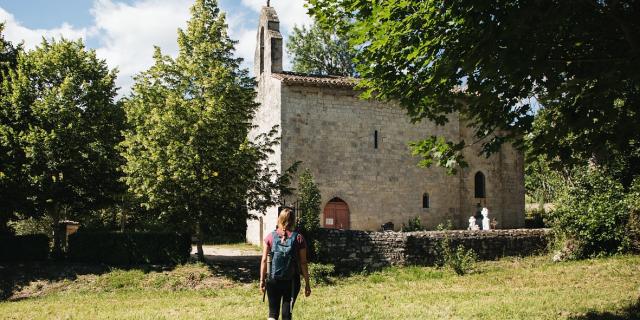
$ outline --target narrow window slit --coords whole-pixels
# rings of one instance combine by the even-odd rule
[[[375,130],[374,133],[374,149],[378,149],[378,130]]]

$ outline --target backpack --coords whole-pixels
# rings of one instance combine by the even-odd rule
[[[281,280],[292,280],[297,273],[297,252],[295,243],[299,232],[292,232],[291,236],[283,243],[275,230],[272,234],[273,241],[270,254],[271,256],[271,263],[270,270],[268,277],[270,281]]]

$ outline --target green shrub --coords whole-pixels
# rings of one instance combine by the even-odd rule
[[[452,269],[455,273],[459,275],[463,275],[472,271],[475,269],[475,264],[477,260],[477,256],[473,250],[464,248],[462,245],[458,245],[455,250],[450,250],[447,255],[445,259],[446,266]]]
[[[571,180],[572,184],[567,184],[560,193],[557,208],[548,215],[555,233],[572,244],[574,252],[565,252],[567,256],[579,258],[597,256],[605,254],[612,254],[624,251],[624,245],[626,241],[626,227],[629,214],[622,185],[607,175],[593,168],[588,168],[581,171],[575,171]]]
[[[155,264],[174,264],[186,262],[190,256],[191,248],[191,240],[189,235],[181,235],[173,233],[120,233],[86,232],[82,231],[69,236],[68,256],[70,260],[93,263],[104,263],[112,265]]]
[[[317,261],[321,249],[319,240],[317,241],[320,227],[321,195],[319,190],[309,169],[305,169],[299,178],[298,187],[298,225],[307,242],[308,248],[307,253],[310,261]]]
[[[309,266],[309,273],[310,279],[314,285],[321,284],[331,284],[331,276],[335,273],[335,268],[333,264],[328,264],[311,263]]]
[[[20,235],[41,234],[49,235],[53,234],[53,219],[48,216],[43,216],[38,218],[28,217],[28,218],[10,222],[9,224],[12,229],[15,230],[16,235]]]
[[[435,227],[435,230],[438,231],[454,230],[453,222],[449,219],[439,224]]]
[[[471,272],[475,269],[476,263],[478,259],[477,255],[473,249],[467,249],[462,245],[453,246],[452,241],[446,237],[440,241],[436,261],[436,266],[449,268],[454,271],[458,275],[464,275]]]
[[[414,218],[410,218],[407,224],[403,223],[402,227],[402,231],[405,232],[423,231],[425,228],[422,224],[419,216],[415,216]]]
[[[4,236],[0,238],[0,261],[4,262],[23,261],[41,261],[47,259],[49,252],[49,239],[46,235],[40,234],[31,234],[33,235]]]
[[[640,253],[640,178],[636,178],[634,182],[626,196],[625,202],[629,210],[629,216],[626,229],[627,238],[627,242],[626,246],[633,252]]]

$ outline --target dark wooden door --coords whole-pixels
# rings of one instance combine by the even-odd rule
[[[349,221],[350,219],[349,214],[349,210],[347,204],[343,201],[332,201],[325,206],[324,213],[324,218],[323,225],[325,228],[342,229],[349,229],[350,225]]]

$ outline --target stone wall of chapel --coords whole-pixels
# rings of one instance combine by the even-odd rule
[[[255,115],[253,123],[256,127],[249,133],[249,138],[252,142],[258,134],[269,132],[273,126],[277,125],[282,131],[281,110],[281,85],[279,81],[269,81],[271,76],[270,73],[263,73],[259,78],[256,101],[261,104]],[[257,244],[262,243],[262,239],[269,232],[275,229],[277,221],[277,207],[270,207],[264,214],[260,212],[250,211],[249,213],[258,219],[248,219],[247,224],[246,240],[250,243]],[[274,152],[269,158],[269,162],[276,165],[277,170],[281,170],[282,166],[282,155],[281,144],[274,147]],[[260,219],[262,217],[262,224]]]
[[[323,208],[330,199],[337,196],[347,202],[351,216],[351,229],[377,230],[381,224],[392,221],[398,229],[412,217],[419,216],[425,226],[432,227],[451,218],[460,227],[463,219],[460,215],[460,177],[447,175],[441,168],[424,169],[416,166],[419,159],[411,156],[406,142],[419,139],[429,135],[442,135],[456,140],[460,133],[458,122],[453,116],[449,125],[442,127],[426,121],[411,125],[403,109],[388,103],[360,100],[352,90],[320,87],[288,86],[282,85],[282,164],[284,168],[298,160],[303,161],[301,168],[310,168],[322,193]],[[426,191],[430,196],[430,208],[422,209],[422,195]],[[377,129],[379,138],[378,149],[374,149],[374,133]]]
[[[463,213],[461,224],[468,224],[468,218],[475,213],[477,202],[489,209],[490,217],[498,220],[498,228],[515,228],[524,226],[524,197],[525,193],[524,182],[524,156],[510,144],[505,144],[500,151],[487,158],[480,154],[481,148],[481,142],[471,145],[464,150],[464,157],[470,165],[466,168],[462,169],[459,175],[460,179],[460,209]],[[475,198],[475,175],[479,171],[485,175],[486,199]],[[478,139],[473,137],[473,130],[468,127],[461,122],[460,138],[470,144]]]

